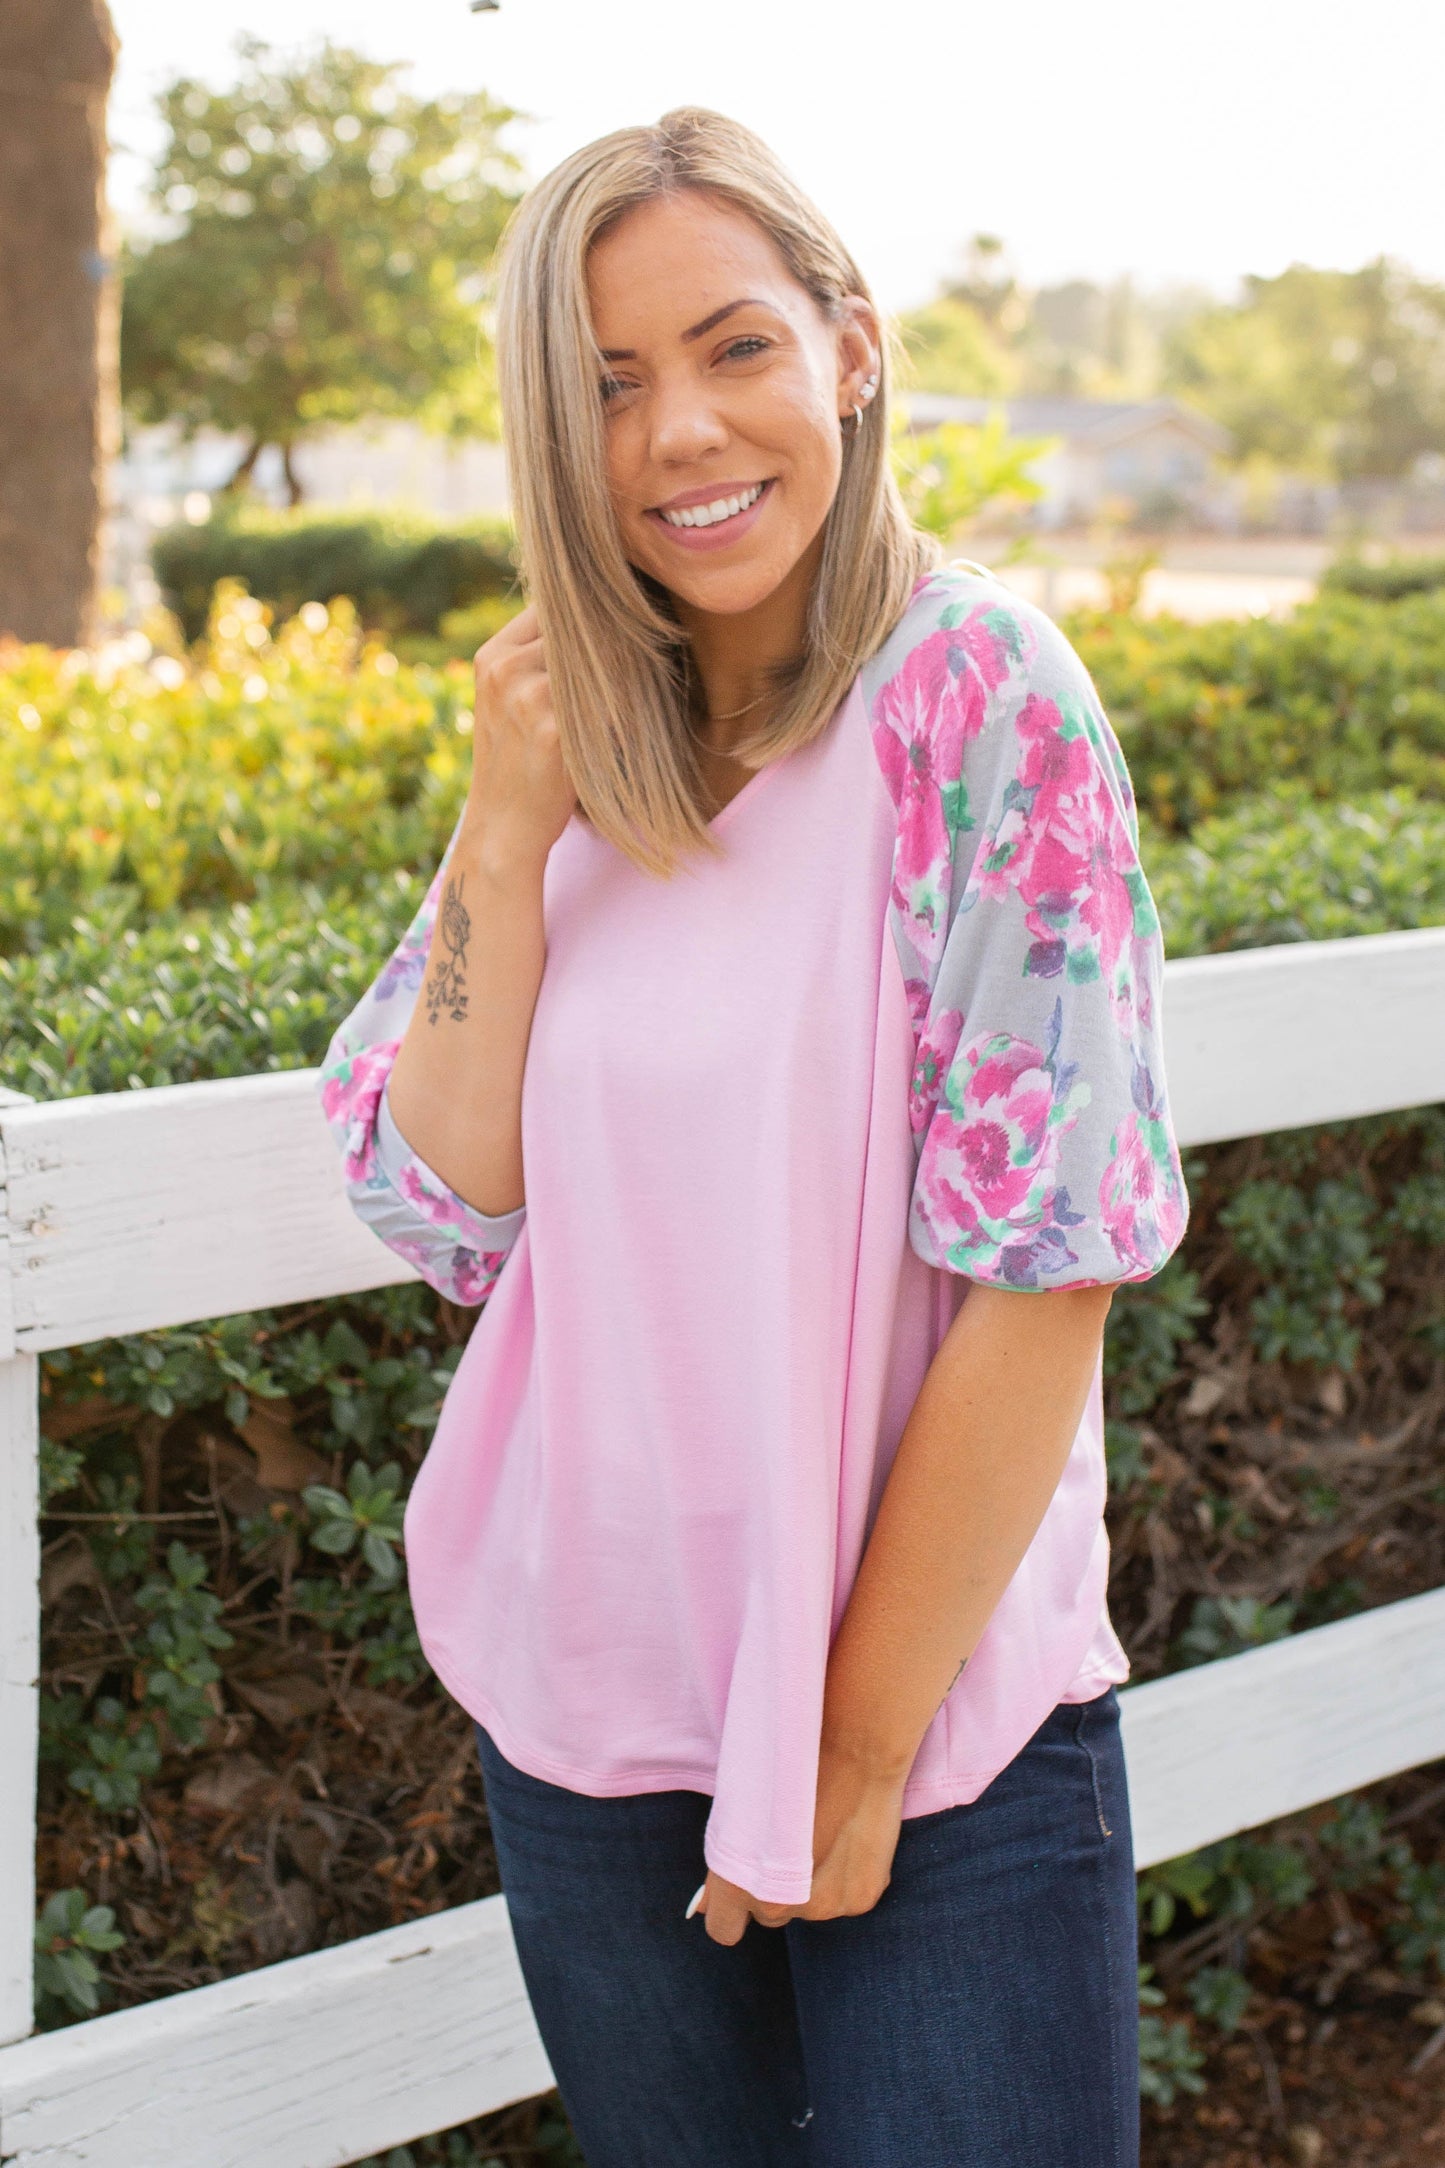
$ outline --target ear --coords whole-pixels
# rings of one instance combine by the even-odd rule
[[[876,394],[881,378],[882,352],[881,328],[874,306],[861,296],[846,296],[837,330],[838,358],[838,396],[840,421],[847,420],[855,404],[865,407]]]

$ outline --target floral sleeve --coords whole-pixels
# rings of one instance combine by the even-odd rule
[[[991,580],[948,568],[923,583],[901,625],[865,674],[875,746],[899,815],[890,915],[912,1005],[917,1051],[910,1110],[918,1158],[909,1239],[925,1260],[983,1282],[1034,1290],[1147,1279],[1159,1270],[1182,1239],[1188,1206],[1165,1088],[1161,1034],[1162,936],[1139,858],[1137,815],[1123,755],[1082,663],[1051,621]]]
[[[417,1268],[423,1279],[454,1302],[475,1307],[487,1298],[522,1227],[525,1208],[501,1217],[488,1217],[465,1203],[407,1146],[391,1115],[385,1092],[390,1072],[421,987],[440,890],[451,849],[450,844],[417,915],[384,969],[333,1037],[318,1078],[324,1114],[341,1151],[347,1188],[354,1209],[388,1247]]]

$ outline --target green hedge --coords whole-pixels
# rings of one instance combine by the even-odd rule
[[[1396,600],[1404,596],[1445,589],[1445,555],[1397,557],[1384,563],[1372,563],[1356,558],[1346,558],[1338,561],[1326,570],[1320,585],[1326,590],[1351,593],[1378,600]]]
[[[0,1075],[9,1086],[46,1098],[308,1065],[320,1059],[336,1021],[360,995],[414,911],[430,869],[430,854],[415,869],[369,877],[360,889],[284,883],[248,904],[146,917],[135,891],[109,890],[60,938],[39,952],[0,958]],[[1150,836],[1144,853],[1172,956],[1445,922],[1445,806],[1397,792],[1376,794],[1358,803],[1316,806],[1285,793],[1201,823],[1189,839]],[[431,855],[440,850],[441,823],[425,840]]]
[[[1445,796],[1445,589],[1386,603],[1347,593],[1327,593],[1286,620],[1222,621],[1195,626],[1166,618],[1142,620],[1127,615],[1080,614],[1069,626],[1125,748],[1141,806],[1164,829],[1182,833],[1241,797],[1293,781],[1316,799],[1344,799],[1402,785],[1436,797]]]
[[[358,634],[349,605],[310,605],[272,637],[265,605],[224,583],[217,592],[205,640],[192,656],[86,662],[36,647],[19,650],[0,673],[0,953],[60,940],[71,920],[116,893],[132,895],[145,913],[247,900],[299,880],[361,888],[438,859],[466,792],[472,692],[465,668],[412,669]]]
[[[161,532],[153,548],[153,567],[165,597],[180,619],[189,640],[201,636],[214,587],[221,580],[238,580],[282,616],[292,615],[306,601],[350,597],[366,625],[390,634],[436,634],[445,615],[510,590],[517,580],[510,525],[498,519],[446,524],[397,513],[353,514],[302,510],[287,512],[238,505],[197,526],[178,523]]]

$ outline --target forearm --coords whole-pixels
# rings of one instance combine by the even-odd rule
[[[488,1216],[501,1216],[524,1202],[521,1142],[521,1090],[532,1019],[545,957],[541,886],[547,853],[526,837],[514,838],[468,813],[447,866],[422,988],[390,1076],[388,1094],[392,1116],[410,1148],[464,1201]]]
[[[857,1577],[829,1655],[822,1738],[827,1752],[879,1775],[905,1778],[928,1726],[1018,1568],[1056,1489],[1086,1405],[1110,1298],[1108,1287],[1024,1294],[975,1284],[934,1359],[905,1427]]]

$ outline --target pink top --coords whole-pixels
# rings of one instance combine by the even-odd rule
[[[332,1049],[324,1087],[360,1209],[438,1285],[486,1299],[407,1509],[406,1544],[417,1626],[432,1666],[513,1762],[536,1776],[594,1796],[687,1787],[712,1794],[707,1863],[766,1900],[807,1899],[825,1665],[908,1411],[971,1278],[1031,1288],[1148,1276],[1179,1241],[1185,1208],[1158,1057],[1158,931],[1141,873],[1124,765],[1080,665],[1052,626],[991,583],[952,568],[922,583],[904,623],[811,746],[759,772],[711,824],[722,849],[659,883],[574,817],[545,874],[547,954],[522,1093],[526,1210],[491,1222],[456,1200],[399,1138],[382,1093],[431,927],[426,913]],[[902,1803],[909,1816],[977,1797],[1059,1700],[1090,1699],[1128,1670],[1107,1618],[1102,1415],[1098,1378],[1062,1480],[1026,1558],[921,1745]]]

